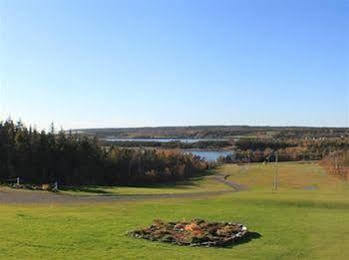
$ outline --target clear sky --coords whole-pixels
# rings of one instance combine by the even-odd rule
[[[71,128],[218,124],[338,126],[348,126],[349,94],[349,0],[209,0],[112,0],[108,1],[70,0],[0,0],[0,114],[2,118],[9,116],[40,127],[47,127],[53,120],[58,127]]]

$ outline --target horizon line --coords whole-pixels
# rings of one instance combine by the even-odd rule
[[[210,127],[240,127],[259,128],[312,128],[321,128],[334,129],[332,128],[339,129],[349,129],[349,126],[317,126],[295,125],[243,125],[231,125],[221,124],[213,125],[215,124],[210,124],[208,125],[175,125],[153,126],[145,126],[123,127],[103,127],[81,128],[71,128],[68,130],[89,130],[110,129],[141,129],[162,128],[189,128]]]

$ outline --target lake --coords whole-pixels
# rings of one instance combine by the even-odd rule
[[[233,155],[233,151],[219,150],[202,150],[196,149],[194,150],[181,150],[185,153],[191,153],[191,154],[199,156],[204,159],[210,162],[216,161],[220,156],[224,156]]]
[[[163,143],[174,142],[189,143],[187,144],[203,141],[225,141],[228,139],[200,139],[188,138],[184,139],[158,138],[119,138],[110,137],[103,139],[103,140],[111,142],[159,142]],[[220,156],[224,156],[233,155],[233,151],[221,150],[215,150],[195,149],[185,149],[187,150],[182,150],[183,153],[191,153],[191,154],[199,156],[204,159],[210,162],[216,161]]]

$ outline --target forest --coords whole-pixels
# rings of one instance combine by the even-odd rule
[[[52,124],[50,131],[38,131],[19,122],[15,123],[11,120],[0,122],[0,180],[5,183],[10,179],[20,177],[23,182],[36,184],[57,182],[61,185],[136,185],[182,180],[196,175],[209,168],[209,164],[198,157],[173,151],[162,151],[151,149],[124,149],[111,146],[106,148],[100,144],[98,139],[62,131],[56,132]]]
[[[319,138],[303,138],[294,138],[272,139],[268,138],[260,139],[243,139],[239,140],[234,143],[235,151],[234,156],[229,156],[220,158],[219,161],[223,163],[254,162],[275,161],[277,153],[278,161],[289,161],[312,160],[321,160],[335,152],[349,149],[349,138],[339,137],[327,138],[323,137]]]

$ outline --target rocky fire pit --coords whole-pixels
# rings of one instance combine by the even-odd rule
[[[249,233],[246,227],[241,224],[226,222],[219,223],[217,222],[209,222],[199,219],[195,219],[191,221],[165,222],[158,220],[154,220],[153,224],[150,227],[130,232],[129,235],[138,238],[142,238],[154,241],[160,241],[179,245],[194,246],[219,247],[231,245],[248,236]]]

